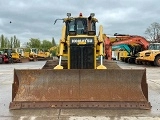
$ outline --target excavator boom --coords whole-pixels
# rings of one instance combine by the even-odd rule
[[[115,37],[119,39],[118,41],[114,41],[112,44],[112,46],[116,45],[125,44],[130,45],[135,44],[142,45],[142,46],[144,50],[148,49],[149,43],[144,37],[138,36],[132,36],[128,37],[124,36],[125,37],[127,38],[123,39],[123,37],[123,36],[119,36]],[[119,40],[121,39],[122,37],[122,40]]]

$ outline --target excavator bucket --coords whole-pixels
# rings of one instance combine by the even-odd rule
[[[118,108],[122,109],[126,108],[139,109],[149,109],[152,107],[148,101],[148,87],[146,81],[146,70],[144,69],[140,70],[140,69],[109,69],[105,70],[91,69],[73,69],[69,70],[65,69],[58,70],[42,69],[34,69],[30,70],[14,69],[14,81],[12,87],[12,101],[9,107],[11,109],[36,108],[102,108],[111,109]]]

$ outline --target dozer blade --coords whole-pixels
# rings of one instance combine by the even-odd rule
[[[148,87],[146,81],[146,69],[142,70],[138,69],[134,70],[126,69],[111,69],[105,70],[77,69],[66,70],[68,69],[58,70],[41,69],[31,70],[14,70],[14,82],[12,86],[12,101],[10,104],[10,109],[36,108],[110,108],[122,108],[145,109],[149,109],[152,107],[148,101]]]

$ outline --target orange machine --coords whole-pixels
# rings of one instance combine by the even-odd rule
[[[135,63],[135,60],[137,56],[136,55],[137,53],[141,51],[146,50],[148,49],[149,43],[144,37],[135,35],[132,35],[118,34],[113,35],[116,37],[107,38],[109,39],[106,38],[105,41],[105,48],[106,58],[109,59],[111,58],[107,56],[112,56],[110,50],[112,46],[124,44],[130,45],[132,46],[132,50],[130,51],[132,51],[131,56],[126,58],[124,61],[130,63]]]
[[[116,36],[117,40],[116,38],[117,41],[115,41],[111,44],[113,45],[126,44],[128,44],[132,45],[137,44],[142,45],[143,50],[144,49],[148,49],[149,43],[144,37],[135,35],[125,35],[127,36],[123,35],[125,36],[120,36],[120,34]]]
[[[111,60],[112,58],[112,51],[111,40],[109,39],[110,38],[105,35],[107,34],[103,34],[104,43],[105,53],[105,59]]]

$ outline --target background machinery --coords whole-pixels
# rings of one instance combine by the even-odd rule
[[[0,51],[0,64],[4,63],[3,62],[3,58],[4,52],[2,51]]]
[[[12,59],[14,63],[20,63],[29,62],[29,57],[27,53],[28,52],[25,52],[23,48],[14,48],[12,51]]]
[[[136,59],[136,63],[139,64],[149,64],[157,66],[160,66],[160,43],[150,43],[149,48],[149,49],[138,53],[138,57]]]
[[[131,51],[129,56],[126,56],[122,57],[121,55],[121,60],[126,62],[129,63],[135,63],[136,57],[137,57],[137,53],[141,51],[146,50],[148,49],[149,43],[144,37],[135,35],[129,35],[119,34],[115,34],[115,39],[111,44],[111,46],[115,46],[125,44],[130,46],[130,49]]]
[[[33,59],[34,61],[37,60],[46,60],[50,58],[50,52],[46,52],[42,50],[35,48],[31,48],[30,54],[30,58],[31,62]]]
[[[132,46],[125,44],[122,44],[118,45],[112,46],[112,59],[124,61],[126,59],[124,58],[130,57]]]
[[[12,54],[12,50],[10,49],[2,49],[0,52],[0,64],[7,63],[12,63],[13,62],[11,52]]]
[[[29,53],[28,51],[29,56],[29,60],[32,61],[37,61],[37,53],[38,51],[37,50],[39,49],[35,48],[30,48]]]
[[[12,101],[10,104],[10,109],[37,108],[103,108],[118,108],[122,109],[126,108],[143,109],[150,109],[151,107],[148,101],[148,88],[146,80],[146,73],[145,69],[122,69],[114,62],[103,59],[105,54],[104,53],[104,43],[103,28],[101,24],[99,28],[99,33],[100,34],[96,35],[96,22],[99,21],[95,18],[92,12],[89,17],[83,17],[82,13],[76,17],[71,17],[71,13],[67,13],[68,18],[61,19],[65,23],[62,29],[62,35],[60,40],[59,49],[59,59],[50,61],[48,62],[52,63],[52,68],[45,69],[45,65],[49,65],[47,61],[43,68],[44,69],[14,69],[14,79],[12,87]]]
[[[37,52],[37,60],[47,60],[45,59],[49,56],[48,55],[45,51],[39,49]]]

